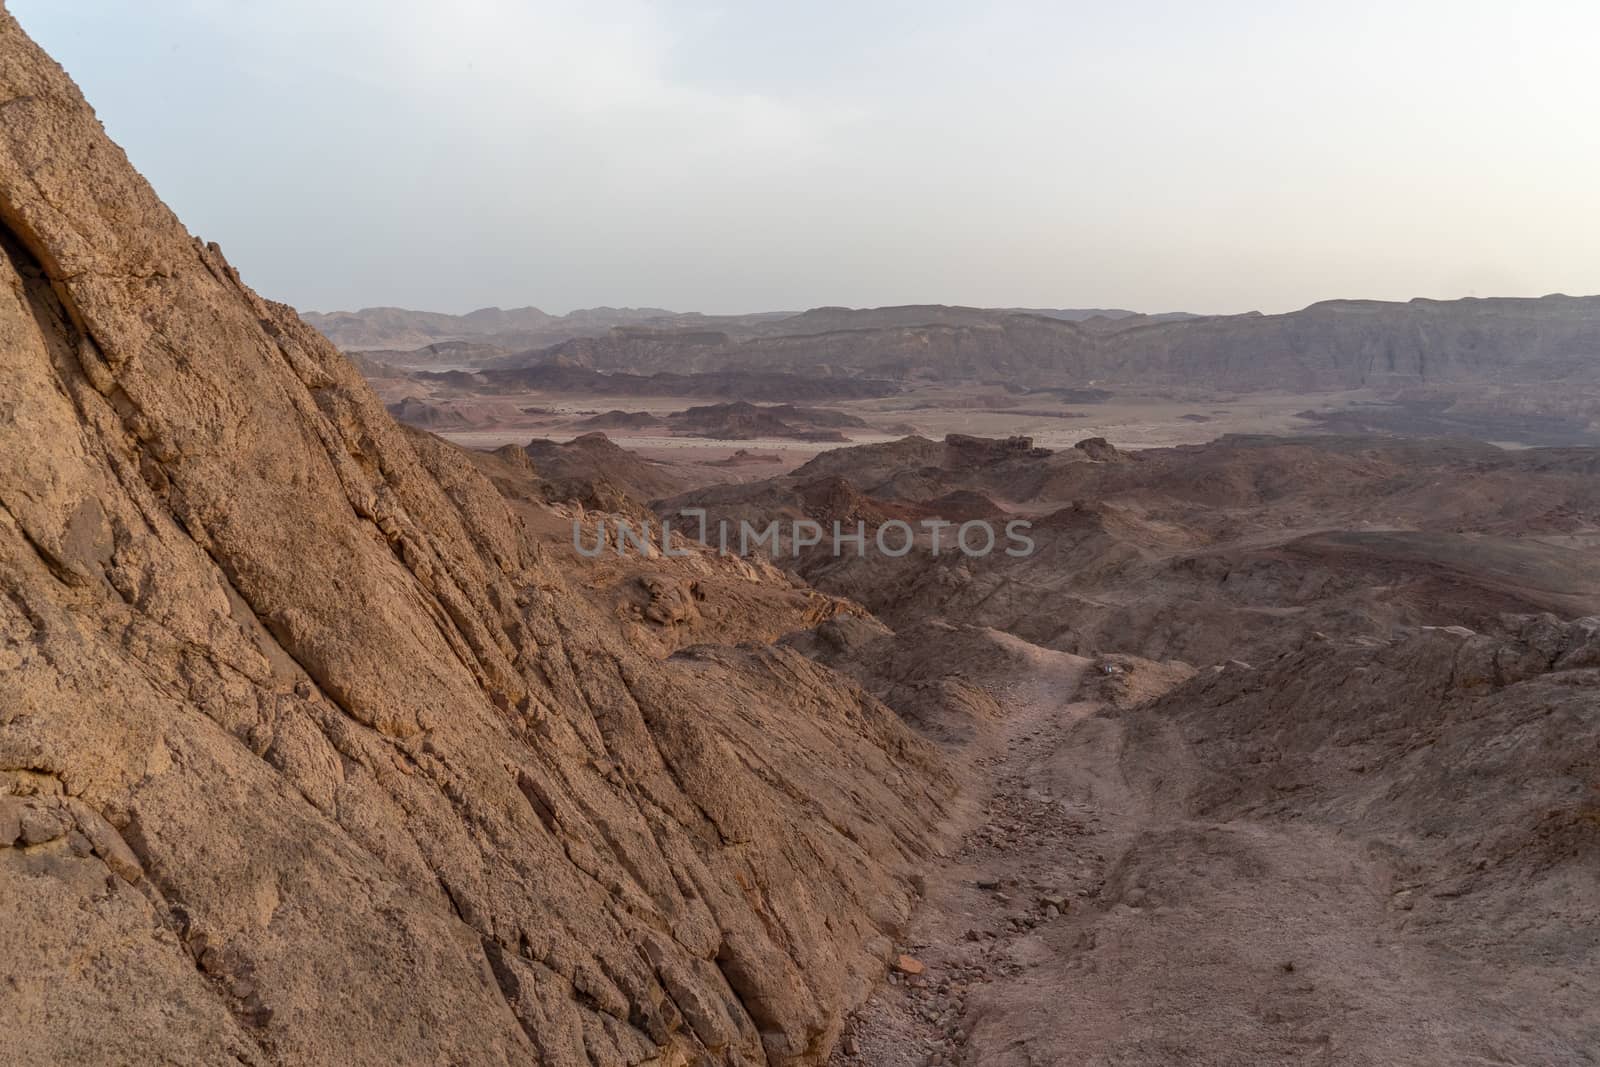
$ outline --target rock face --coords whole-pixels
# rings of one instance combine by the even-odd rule
[[[67,76],[0,13],[0,714],[0,1024],[14,1062],[318,1063],[805,1064],[824,1058],[846,1010],[881,972],[912,895],[900,875],[925,850],[948,783],[931,750],[856,685],[784,648],[696,649],[663,661],[640,654],[567,588],[563,560],[528,538],[504,499],[454,448],[396,427],[350,365],[291,311],[247,290],[216,248],[192,239],[105,136]]]

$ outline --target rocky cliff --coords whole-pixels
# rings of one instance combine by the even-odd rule
[[[902,875],[926,851],[947,783],[930,749],[855,685],[783,648],[696,648],[662,661],[629,646],[566,583],[567,561],[536,545],[488,481],[448,445],[397,429],[350,365],[290,310],[251,293],[216,248],[190,236],[110,142],[67,77],[0,12],[0,755],[0,1021],[13,1062],[719,1064],[818,1063],[888,955],[911,898]]]

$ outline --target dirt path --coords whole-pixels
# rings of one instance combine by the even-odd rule
[[[1081,720],[1099,705],[1072,701],[1087,660],[1026,645],[1035,668],[1024,680],[989,688],[1005,709],[1004,717],[964,755],[969,784],[966,834],[942,866],[925,874],[926,894],[903,949],[924,967],[919,975],[896,970],[851,1022],[831,1064],[896,1067],[977,1062],[970,1053],[972,1018],[979,999],[1002,994],[1042,949],[1035,931],[1058,920],[1099,889],[1106,857],[1096,846],[1104,831],[1099,812],[1081,801],[1051,792],[1041,772]]]

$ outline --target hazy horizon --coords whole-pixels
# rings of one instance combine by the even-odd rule
[[[804,12],[770,3],[593,4],[470,0],[451,6],[358,0],[331,8],[290,0],[259,10],[220,0],[11,0],[18,21],[75,77],[113,137],[195,233],[218,243],[255,289],[309,311],[399,307],[459,314],[482,307],[656,307],[713,313],[912,304],[1274,314],[1326,300],[1600,293],[1598,140],[1587,134],[1600,94],[1585,52],[1600,26],[1600,8],[1552,0],[1505,13],[1473,3],[1349,4],[1311,11],[1260,3],[1092,5],[817,4]]]
[[[1385,300],[1361,297],[1331,297],[1312,301],[1304,305],[1266,312],[1255,309],[1225,312],[1196,311],[1186,308],[1066,307],[1025,306],[1014,304],[975,305],[952,303],[938,304],[927,301],[913,301],[892,305],[813,305],[784,308],[750,308],[711,312],[698,308],[671,308],[650,305],[599,304],[557,309],[537,304],[502,305],[482,305],[451,310],[423,307],[382,304],[324,309],[298,306],[299,311],[309,314],[353,314],[389,310],[462,317],[481,311],[518,311],[532,309],[557,317],[604,309],[660,311],[671,314],[701,314],[734,317],[758,315],[796,315],[832,307],[863,311],[920,306],[1027,312],[1084,311],[1111,311],[1150,315],[1187,314],[1202,317],[1229,315],[1286,314],[1304,310],[1315,304],[1337,302],[1364,302],[1407,303],[1417,301],[1443,301],[1467,299],[1540,299],[1545,297],[1600,298],[1600,293],[1550,293],[1522,296],[1496,293],[1443,298],[1414,297]]]

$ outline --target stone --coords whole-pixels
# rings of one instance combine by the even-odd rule
[[[23,807],[20,814],[20,832],[21,844],[29,846],[42,844],[61,838],[70,829],[71,823],[56,807],[30,803]]]
[[[21,816],[24,805],[20,799],[0,794],[0,848],[8,848],[13,846],[21,836]]]
[[[94,854],[103,860],[111,870],[129,884],[137,884],[143,875],[143,869],[137,857],[117,830],[106,820],[86,804],[76,799],[69,799],[68,807],[78,828],[91,845]]]
[[[893,967],[901,974],[913,976],[922,975],[926,969],[924,963],[918,959],[909,955],[902,954],[896,960]]]

